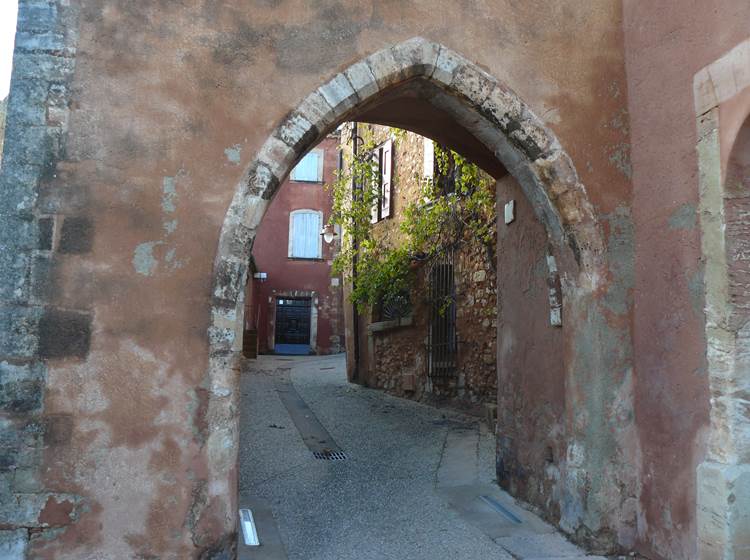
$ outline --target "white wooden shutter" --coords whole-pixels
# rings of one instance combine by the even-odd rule
[[[307,153],[292,171],[291,176],[292,181],[311,182],[322,182],[323,153],[317,149]]]
[[[292,257],[301,258],[320,258],[320,253],[319,249],[320,243],[319,237],[320,231],[320,215],[316,212],[298,212],[293,215],[292,234],[293,234],[292,247]]]
[[[428,138],[423,138],[423,178],[433,178],[434,176],[435,161],[434,144],[432,140]]]
[[[391,217],[392,178],[393,156],[393,144],[390,139],[382,146],[380,171],[381,175],[381,206],[380,219]]]
[[[320,155],[316,150],[311,152],[308,152],[292,170],[292,181],[301,181],[314,182],[318,181],[318,168],[320,164]]]
[[[293,234],[292,245],[292,257],[303,258],[305,250],[306,224],[306,213],[297,213],[293,215],[292,234]]]
[[[320,217],[318,213],[310,213],[306,215],[306,230],[307,230],[305,242],[305,256],[309,258],[318,258],[321,256],[319,252],[320,240],[320,229],[321,231]]]
[[[381,219],[380,212],[382,189],[381,191],[380,173],[382,157],[382,148],[378,148],[373,155],[372,163],[376,170],[372,178],[372,183],[370,186],[374,193],[374,197],[371,208],[371,223],[375,224]]]

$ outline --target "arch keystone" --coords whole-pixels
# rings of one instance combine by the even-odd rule
[[[406,77],[403,64],[395,58],[393,51],[390,49],[385,49],[372,54],[364,60],[370,69],[378,85],[381,90],[398,83],[402,82]]]
[[[344,73],[339,73],[328,82],[319,88],[318,90],[325,100],[335,111],[338,117],[342,116],[345,112],[353,108],[359,100],[359,97]]]
[[[347,69],[344,73],[348,79],[360,99],[365,99],[374,95],[380,90],[377,81],[370,68],[365,62],[360,61]]]
[[[390,48],[393,58],[401,65],[403,77],[407,79],[409,78],[423,76],[427,77],[431,76],[434,71],[441,48],[435,43],[421,37],[414,37]]]
[[[432,80],[447,87],[451,86],[455,74],[460,67],[465,66],[471,66],[472,63],[469,60],[455,52],[446,48],[441,48],[435,63],[435,68],[430,76]]]

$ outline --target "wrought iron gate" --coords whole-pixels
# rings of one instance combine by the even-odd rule
[[[433,264],[428,280],[428,302],[429,314],[427,352],[427,375],[434,382],[443,382],[455,378],[457,370],[457,344],[455,290],[453,255],[450,251],[439,261]]]

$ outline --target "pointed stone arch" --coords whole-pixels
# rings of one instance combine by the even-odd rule
[[[231,497],[238,435],[236,420],[236,370],[232,366],[236,333],[242,325],[243,294],[250,254],[257,229],[276,190],[300,158],[324,136],[346,120],[354,120],[359,109],[382,94],[413,80],[423,80],[445,92],[452,117],[486,147],[519,183],[546,229],[552,247],[572,252],[577,270],[567,272],[565,292],[578,303],[591,301],[605,270],[604,242],[592,206],[570,158],[553,133],[511,89],[459,54],[437,43],[417,37],[375,53],[345,69],[307,96],[277,127],[262,146],[237,187],[222,228],[214,270],[212,293],[212,315],[209,329],[210,355],[206,384],[209,388],[208,429],[210,500]],[[228,523],[237,508],[231,507],[226,513]],[[605,359],[597,354],[593,361]]]

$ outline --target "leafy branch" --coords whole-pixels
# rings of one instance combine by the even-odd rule
[[[440,261],[442,256],[466,244],[476,243],[485,248],[485,257],[494,268],[495,200],[492,180],[475,165],[454,151],[435,145],[436,172],[434,178],[414,177],[419,186],[417,198],[409,202],[404,209],[397,243],[390,242],[372,230],[371,208],[379,202],[379,168],[374,154],[377,147],[369,129],[364,128],[357,154],[346,154],[344,165],[336,179],[329,187],[332,193],[333,207],[330,223],[340,225],[344,234],[342,249],[333,262],[333,273],[343,275],[352,285],[351,299],[362,313],[368,307],[399,298],[411,291],[416,279],[416,268],[421,265],[429,266]],[[395,137],[400,141],[404,133],[400,131]]]

